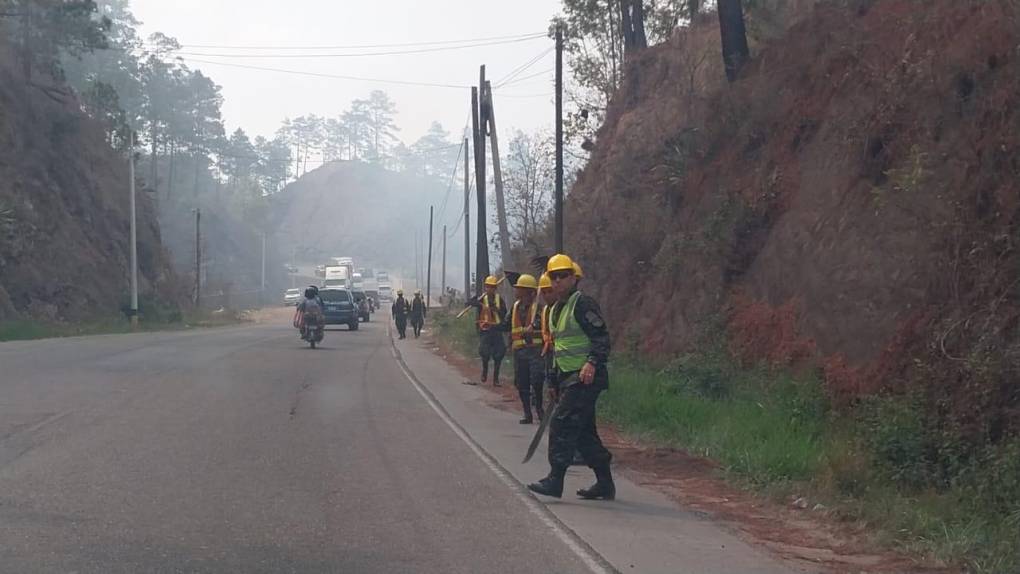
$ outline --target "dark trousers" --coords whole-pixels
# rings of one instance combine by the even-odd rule
[[[548,456],[551,466],[565,468],[570,466],[574,458],[575,451],[579,451],[587,464],[594,468],[611,462],[611,454],[603,445],[596,428],[596,404],[600,393],[604,390],[601,386],[585,385],[576,383],[561,392],[560,398],[551,420]]]
[[[407,325],[407,320],[405,316],[396,316],[395,319],[396,326],[400,340],[401,339],[405,338],[406,327]]]
[[[487,379],[489,360],[493,360],[494,372],[494,380],[498,380],[502,361],[506,352],[506,346],[503,334],[495,329],[480,333],[479,354],[482,360],[482,381]]]
[[[414,315],[412,315],[411,319],[411,323],[413,328],[414,334],[416,338],[420,336],[421,331],[423,327],[424,321],[423,317]]]
[[[544,359],[540,355],[541,348],[524,348],[514,351],[514,380],[522,405],[525,418],[532,419],[532,406],[533,404],[540,419],[544,412],[543,404],[544,370]]]

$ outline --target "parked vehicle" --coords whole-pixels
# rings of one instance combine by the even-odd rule
[[[366,294],[363,290],[357,289],[353,289],[351,292],[356,306],[357,306],[359,316],[362,321],[369,322],[371,310],[370,303]]]
[[[353,297],[348,289],[327,287],[319,290],[319,294],[323,301],[325,308],[325,325],[347,325],[351,331],[358,330],[359,324],[359,317]]]
[[[302,290],[296,288],[292,288],[287,290],[284,295],[284,299],[283,301],[285,306],[297,306],[303,298]]]

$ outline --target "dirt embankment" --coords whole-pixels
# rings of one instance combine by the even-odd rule
[[[0,40],[0,320],[23,317],[47,320],[77,320],[117,311],[127,296],[129,283],[129,182],[126,155],[111,150],[100,127],[83,113],[69,90],[47,78],[39,77],[26,84],[5,44]],[[159,229],[151,200],[140,191],[138,205],[138,243],[140,291],[145,295],[171,282],[160,241]]]
[[[810,7],[786,33],[758,47],[738,82],[726,85],[720,64],[717,25],[707,20],[632,60],[624,87],[615,97],[591,160],[567,200],[568,250],[586,264],[587,287],[605,301],[634,301],[625,305],[604,304],[620,347],[654,356],[686,351],[707,331],[722,326],[734,351],[746,359],[818,366],[833,396],[841,400],[918,381],[964,402],[949,403],[966,425],[978,413],[995,413],[973,430],[986,434],[1020,430],[1014,379],[1020,362],[1018,283],[1020,279],[1020,137],[1020,69],[1017,65],[1020,24],[1013,2],[936,0],[921,6],[909,0],[873,1]]]

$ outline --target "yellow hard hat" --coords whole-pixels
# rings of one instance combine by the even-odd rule
[[[552,282],[549,277],[548,273],[542,273],[538,281],[538,285],[540,289],[552,288]]]
[[[569,270],[574,271],[574,264],[571,258],[564,254],[556,254],[551,257],[548,262],[546,268],[546,273],[552,273],[558,271]]]
[[[398,296],[403,295],[403,290],[398,288],[397,293]]]
[[[536,280],[533,275],[527,274],[523,274],[519,276],[519,277],[514,287],[522,288],[533,289],[538,289],[538,284]]]
[[[573,262],[573,265],[574,275],[579,279],[583,278],[583,272],[581,267],[577,262]]]
[[[498,280],[495,276],[491,275],[488,275],[490,276],[487,276],[484,282],[485,287],[486,286],[497,286],[498,284]]]

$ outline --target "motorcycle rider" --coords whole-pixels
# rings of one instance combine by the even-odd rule
[[[323,307],[320,298],[316,289],[310,287],[305,290],[304,295],[305,299],[297,305],[295,320],[295,324],[300,331],[303,338],[308,327],[317,327],[323,319]]]

